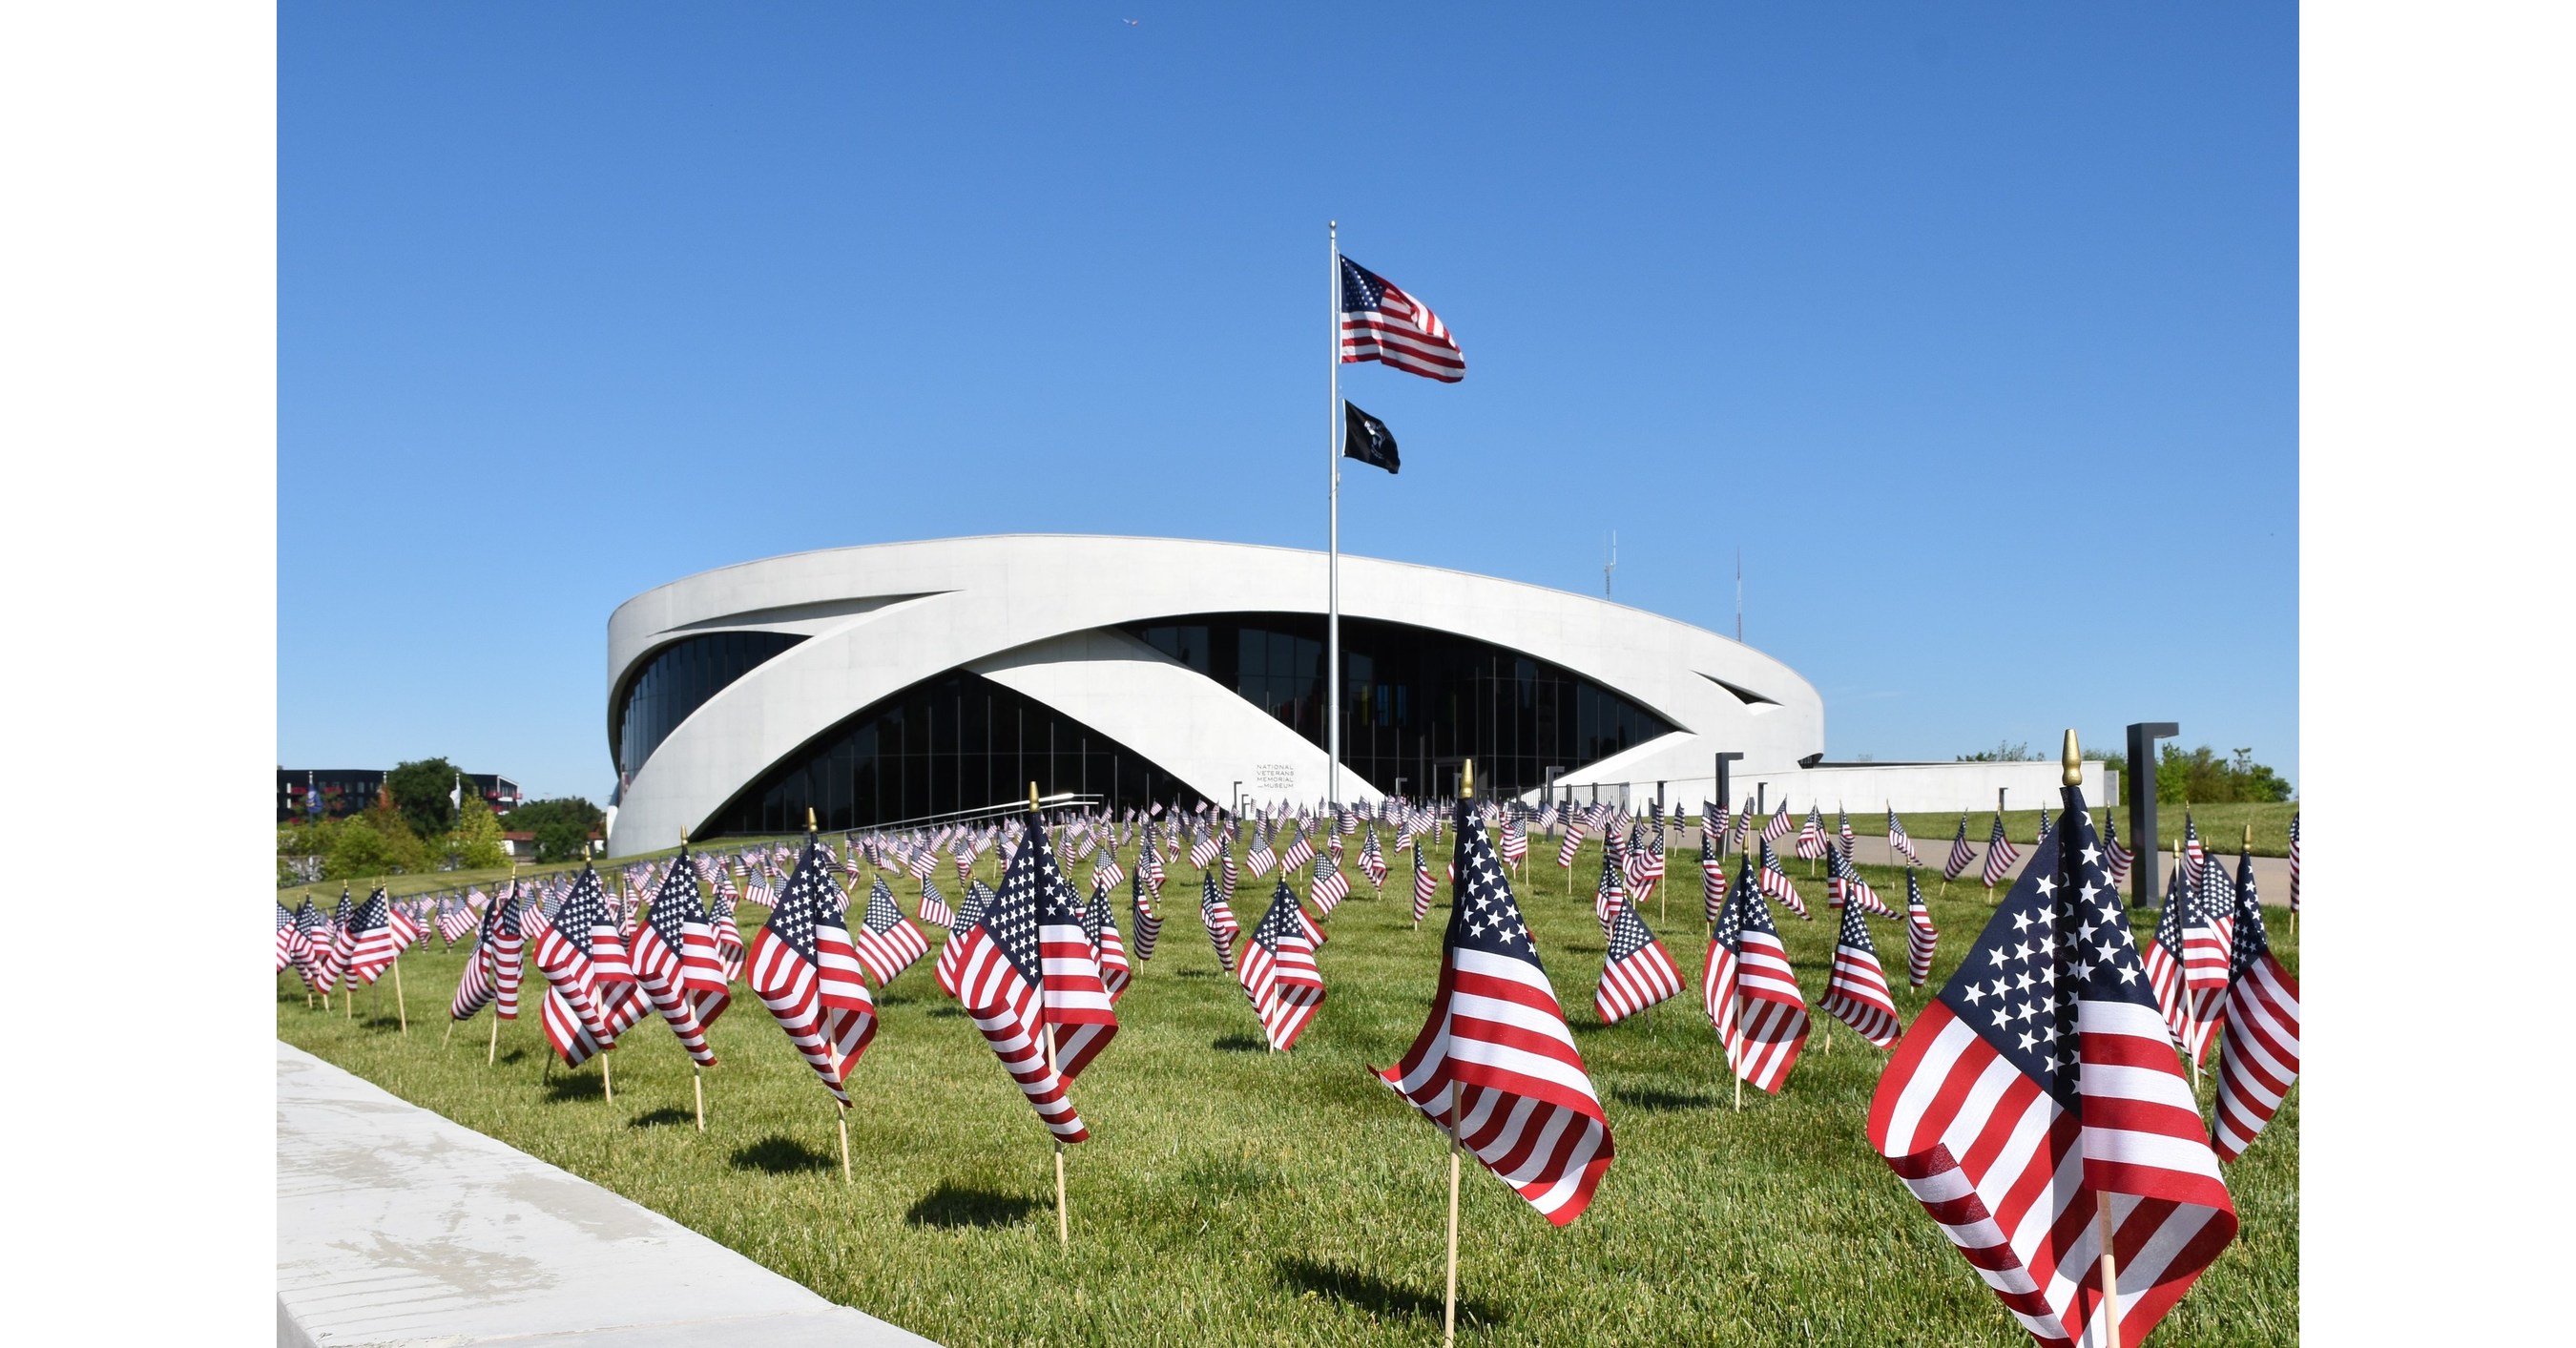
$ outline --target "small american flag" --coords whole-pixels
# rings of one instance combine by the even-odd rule
[[[1844,907],[1827,988],[1818,1007],[1849,1025],[1871,1043],[1883,1049],[1896,1041],[1901,1023],[1859,904]]]
[[[1328,916],[1350,892],[1350,885],[1337,863],[1327,857],[1317,857],[1310,885],[1311,899],[1319,916]]]
[[[972,881],[968,886],[954,914],[935,966],[935,978],[944,992],[963,1001],[958,979],[963,970],[964,944],[961,937],[980,920],[992,897],[992,891],[979,881]]]
[[[1389,868],[1381,849],[1376,828],[1372,826],[1367,829],[1360,852],[1359,865],[1371,881],[1373,890],[1381,890]]]
[[[1460,876],[1443,942],[1437,989],[1424,1027],[1403,1059],[1377,1076],[1513,1189],[1555,1226],[1568,1225],[1586,1209],[1615,1154],[1611,1132],[1506,877],[1482,830],[1462,805],[1453,866]],[[1510,1023],[1488,1018],[1485,1007],[1510,1006]]]
[[[1279,853],[1279,866],[1283,873],[1295,870],[1306,865],[1315,856],[1315,848],[1310,838],[1301,828],[1295,831],[1288,846]]]
[[[591,928],[605,920],[605,895],[595,870],[587,864],[552,914],[544,916],[537,933],[536,958],[550,985],[541,1010],[541,1022],[550,1045],[569,1067],[578,1067],[596,1053],[613,1046],[616,1035],[609,1016],[621,999],[608,999],[597,982],[589,953]]]
[[[805,848],[789,876],[781,898],[750,949],[749,983],[816,1076],[839,1103],[848,1104],[848,1073],[877,1031],[876,1009],[847,929],[836,910],[837,885],[828,877],[829,861],[817,839],[809,832]]]
[[[1508,865],[1519,866],[1524,860],[1529,850],[1529,841],[1517,815],[1506,817],[1501,832],[1501,859]]]
[[[1968,817],[1962,812],[1943,870],[1944,882],[1956,880],[1976,859],[1976,851],[1967,839]]]
[[[2148,988],[2118,890],[2109,883],[2079,787],[2067,787],[2063,821],[2001,903],[1948,984],[1908,1029],[1876,1088],[1868,1121],[1869,1140],[2026,1332],[2042,1343],[2139,1345],[2237,1232],[2236,1214]],[[2101,1286],[2101,1224],[2106,1213],[2117,1255],[2119,1322],[2112,1324]]]
[[[1717,851],[1717,837],[1703,829],[1700,861],[1703,880],[1704,914],[1706,923],[1712,927],[1719,920],[1725,901],[1728,886],[1723,861]]]
[[[2185,982],[2185,921],[2188,904],[2182,896],[2183,874],[2179,860],[2169,875],[2167,892],[2153,936],[2142,954],[2142,967],[2173,1042],[2196,1054],[2202,1035],[2195,1019],[2194,1001]]]
[[[349,931],[349,952],[345,967],[349,983],[372,985],[392,963],[403,946],[393,927],[389,901],[383,888],[379,887],[353,913]]]
[[[1427,915],[1439,882],[1428,869],[1424,859],[1422,839],[1417,834],[1412,850],[1414,860],[1413,921],[1417,928]]]
[[[1610,938],[1616,914],[1629,906],[1629,895],[1623,867],[1613,848],[1605,846],[1601,867],[1596,883],[1595,910],[1606,943]]]
[[[1927,981],[1937,948],[1939,935],[1922,894],[1914,871],[1909,869],[1906,876],[1908,899],[1906,921],[1909,978],[1910,986],[1919,988]]]
[[[298,935],[294,915],[280,902],[276,902],[275,949],[275,964],[273,974],[282,972],[296,959],[302,944]]]
[[[1846,854],[1850,852],[1856,838],[1847,812],[1838,807],[1838,817],[1837,836]]]
[[[2192,1003],[2192,1018],[2199,1035],[2186,1046],[2195,1062],[2205,1060],[2211,1032],[2216,1028],[2228,984],[2235,904],[2223,865],[2212,860],[2195,877],[2186,865],[2182,879],[2184,912],[2182,962],[2184,987]]]
[[[1851,905],[1876,916],[1893,917],[1897,914],[1878,897],[1874,890],[1859,874],[1851,859],[1848,842],[1829,850],[1829,906],[1836,909]]]
[[[1785,798],[1764,826],[1761,836],[1764,841],[1776,842],[1790,834],[1792,826],[1788,802]],[[1752,813],[1748,809],[1747,818]]]
[[[1243,946],[1237,981],[1255,1011],[1271,1047],[1282,1052],[1292,1048],[1325,1000],[1325,988],[1316,960],[1315,928],[1303,913],[1284,876],[1275,889],[1271,906]]]
[[[1216,831],[1212,828],[1199,832],[1188,853],[1193,867],[1202,871],[1206,870],[1222,845]]]
[[[1000,1062],[1058,1143],[1077,1144],[1089,1136],[1067,1093],[1078,1067],[1064,1041],[1047,983],[1060,973],[1068,998],[1079,998],[1086,1006],[1064,1008],[1082,1017],[1076,1028],[1103,1025],[1113,1032],[1116,1024],[1080,926],[1081,901],[1066,898],[1071,892],[1056,869],[1040,817],[1032,811],[1024,817],[1024,835],[995,898],[961,934],[960,999]]]
[[[710,1021],[704,1012],[711,1007],[719,1013],[730,999],[709,922],[700,902],[698,884],[684,849],[679,864],[672,865],[652,901],[649,918],[637,930],[629,953],[641,989],[697,1065],[714,1065],[716,1056],[705,1040]]]
[[[1267,877],[1277,860],[1270,843],[1268,827],[1265,823],[1243,860],[1250,874],[1256,880]],[[1230,896],[1233,891],[1232,877],[1234,869],[1230,863],[1227,869],[1229,878],[1227,891]],[[1227,860],[1231,863],[1230,853]]]
[[[1595,997],[1595,1010],[1605,1025],[1613,1024],[1679,994],[1685,985],[1673,960],[1633,907],[1623,907],[1614,915],[1606,941],[1605,964]]]
[[[2101,843],[2107,869],[2115,884],[2125,884],[2134,862],[2133,854],[2118,841],[2116,819],[2106,818],[2101,836]]]
[[[1828,848],[1821,821],[1820,808],[1811,806],[1810,812],[1801,825],[1794,846],[1795,853],[1803,859],[1814,860],[1822,858]]]
[[[1090,943],[1101,981],[1113,1006],[1121,997],[1131,981],[1132,970],[1121,934],[1115,923],[1107,888],[1096,888],[1084,912],[1081,925]]]
[[[1741,854],[1736,881],[1710,942],[1703,983],[1704,1008],[1722,1042],[1730,1068],[1746,1083],[1776,1094],[1800,1054],[1809,1031],[1809,1015],[1783,945],[1755,883],[1749,855]]]
[[[953,928],[957,920],[957,913],[934,884],[924,881],[921,886],[922,891],[917,902],[917,916],[924,925],[946,930]]]
[[[1233,941],[1241,928],[1226,899],[1220,895],[1212,876],[1203,876],[1201,910],[1203,925],[1222,967],[1229,972],[1234,971]]]
[[[1901,822],[1890,805],[1887,811],[1888,844],[1892,854],[1901,854],[1917,865],[1923,864]]]
[[[2289,879],[2289,910],[2294,914],[2300,912],[2300,815],[2293,814],[2289,826],[2288,875]],[[2293,935],[2297,925],[2293,922]]]
[[[1990,890],[2009,877],[2011,867],[2019,858],[2018,850],[2006,836],[2004,821],[1999,812],[1995,817],[1987,848],[1983,877],[1984,886]]]
[[[2237,1160],[2277,1111],[2299,1071],[2301,1014],[2298,982],[2270,951],[2248,854],[2239,863],[2229,985],[2223,999],[2224,1039],[2212,1130],[2213,1143],[2221,1161]]]
[[[1766,897],[1778,899],[1802,920],[1812,920],[1810,913],[1771,848],[1770,841],[1766,838],[1759,844],[1760,866],[1756,888]]]
[[[873,880],[860,926],[851,936],[856,957],[882,989],[928,951],[928,941],[921,931],[902,915],[890,890],[881,877]]]
[[[1162,919],[1157,909],[1143,893],[1141,878],[1131,882],[1130,900],[1132,928],[1135,934],[1133,953],[1135,962],[1141,964],[1150,960],[1155,950],[1162,924]],[[1203,886],[1207,880],[1203,872]]]

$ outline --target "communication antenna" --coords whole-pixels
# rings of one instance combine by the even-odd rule
[[[1612,595],[1612,579],[1617,564],[1616,557],[1616,534],[1614,529],[1610,536],[1608,558],[1604,567],[1604,593],[1605,599]]]

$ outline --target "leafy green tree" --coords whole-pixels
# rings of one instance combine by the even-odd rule
[[[604,813],[585,798],[572,797],[530,801],[514,809],[508,818],[511,828],[533,834],[539,862],[572,861],[586,855],[589,835],[604,826]]]
[[[325,867],[326,879],[353,879],[391,874],[426,872],[433,867],[428,847],[413,833],[399,811],[380,806],[331,824],[332,836]]]
[[[387,790],[415,838],[438,838],[454,827],[456,808],[450,794],[457,789],[460,773],[448,760],[438,757],[398,764],[386,780]]]
[[[2291,799],[2295,791],[2272,767],[2253,762],[2251,748],[2239,750],[2233,759],[2222,758],[2207,744],[2188,750],[2169,742],[2159,747],[2157,770],[2157,796],[2160,804],[2257,802],[2281,802]]]
[[[462,869],[477,870],[505,867],[509,860],[503,844],[503,828],[479,793],[468,792],[465,796],[455,827],[445,841],[445,851],[451,863]]]

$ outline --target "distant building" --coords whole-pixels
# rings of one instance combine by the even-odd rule
[[[319,796],[321,817],[337,818],[368,809],[381,795],[388,769],[291,769],[280,767],[277,771],[277,821],[281,823],[308,818],[316,813],[311,802]],[[468,773],[463,776],[470,789],[481,795],[496,815],[505,814],[523,802],[523,795],[517,783],[497,774]]]

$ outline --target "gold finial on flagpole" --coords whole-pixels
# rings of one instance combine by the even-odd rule
[[[1461,791],[1461,800],[1472,798],[1473,792],[1473,766],[1472,759],[1463,759],[1462,764]]]
[[[2064,786],[2081,787],[2083,776],[2077,733],[2072,727],[2064,731],[2062,758]]]
[[[1029,798],[1029,808],[1033,814],[1040,809],[1037,784],[1032,780],[1029,784],[1028,790]]]
[[[2249,821],[2243,827],[2243,850],[2250,852],[2251,840],[2251,826]]]

